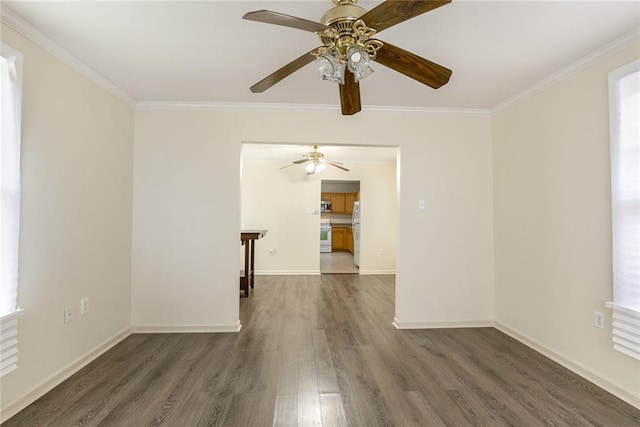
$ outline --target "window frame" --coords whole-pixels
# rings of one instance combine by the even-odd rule
[[[629,307],[629,301],[620,297],[629,293],[628,282],[617,281],[616,270],[616,264],[622,261],[622,257],[618,258],[618,248],[622,243],[618,241],[619,215],[618,211],[620,202],[618,198],[617,180],[618,168],[620,163],[618,147],[622,139],[620,121],[620,99],[617,86],[620,81],[629,76],[636,74],[640,77],[640,58],[617,69],[610,72],[608,77],[609,89],[610,139],[611,149],[611,192],[612,214],[612,261],[613,301],[606,302],[605,306],[613,310],[612,334],[613,348],[633,358],[640,360],[640,307]],[[633,203],[633,199],[623,203]],[[635,293],[632,287],[631,292]]]
[[[11,266],[15,271],[15,298],[12,311],[6,312],[0,316],[0,378],[4,376],[18,368],[18,319],[24,312],[18,305],[18,280],[17,275],[19,261],[20,207],[20,154],[21,138],[22,104],[23,58],[22,53],[4,43],[0,43],[0,56],[7,59],[13,64],[16,74],[12,87],[12,93],[15,97],[13,104],[17,141],[17,182],[17,201],[13,201],[16,207],[17,212],[12,212],[16,217],[17,226],[16,235],[11,244],[15,249],[15,267]]]

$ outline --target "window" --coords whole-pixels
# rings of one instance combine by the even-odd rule
[[[17,335],[18,317],[22,312],[17,306],[18,270],[18,251],[20,196],[20,139],[21,117],[21,68],[22,57],[20,53],[3,44],[0,47],[0,117],[2,141],[0,153],[0,187],[1,191],[0,208],[0,242],[1,246],[0,273],[0,378],[17,368]]]
[[[610,73],[609,79],[611,145],[613,270],[613,302],[608,302],[606,306],[613,309],[613,341],[615,349],[640,360],[640,59]]]

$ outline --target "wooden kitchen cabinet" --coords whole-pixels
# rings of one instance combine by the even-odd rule
[[[332,251],[342,251],[346,250],[345,233],[345,227],[337,227],[333,226],[332,229]]]
[[[351,227],[332,226],[332,250],[337,252],[342,251],[347,251],[353,254],[354,250],[354,244],[352,231]]]
[[[345,193],[330,193],[331,195],[332,209],[332,213],[337,214],[343,214],[347,213],[346,208],[346,200]]]
[[[354,202],[359,200],[359,192],[354,193],[321,193],[321,201],[330,201],[332,206],[331,209],[331,213],[336,214],[352,214],[353,210],[353,206]]]
[[[346,212],[347,214],[351,214],[353,213],[353,209],[354,203],[356,200],[356,193],[345,193],[345,198]]]

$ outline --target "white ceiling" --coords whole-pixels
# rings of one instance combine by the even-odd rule
[[[266,1],[74,1],[68,2],[3,0],[2,5],[9,8],[65,49],[138,101],[339,105],[337,85],[319,81],[312,64],[307,66],[262,94],[252,94],[248,87],[320,43],[314,34],[289,28],[242,20],[242,15],[250,10],[268,9],[317,21],[325,10],[334,5],[328,0]],[[490,109],[572,63],[640,27],[640,1],[500,1],[454,0],[450,4],[381,32],[380,38],[452,69],[453,75],[448,85],[434,90],[375,63],[375,73],[361,83],[362,101],[364,107],[388,106],[430,108]],[[361,0],[359,4],[369,10],[382,1]]]

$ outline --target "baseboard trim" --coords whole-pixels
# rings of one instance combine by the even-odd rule
[[[235,333],[240,332],[242,326],[239,321],[234,324],[224,325],[141,325],[132,327],[132,333],[226,333],[231,332]]]
[[[280,276],[301,275],[319,275],[321,274],[319,270],[256,270],[254,275],[273,276]]]
[[[401,321],[396,317],[391,324],[398,329],[433,329],[456,328],[470,328],[493,327],[495,323],[491,320],[480,320],[458,321],[437,321],[415,322],[407,322]]]
[[[256,270],[255,273],[256,276],[281,276],[304,275],[321,275],[321,271],[317,270]],[[396,270],[359,270],[359,275],[396,275]]]
[[[114,336],[78,358],[66,366],[49,376],[39,383],[23,396],[15,400],[0,410],[0,423],[6,421],[70,377],[84,367],[126,338],[131,334],[131,328],[127,327]]]
[[[640,409],[640,396],[624,387],[615,384],[595,373],[579,363],[553,350],[530,337],[506,325],[496,321],[494,327],[512,338],[517,340],[561,365],[600,387],[633,406]]]
[[[396,274],[396,270],[362,270],[363,269],[359,270],[359,275],[394,275]]]

